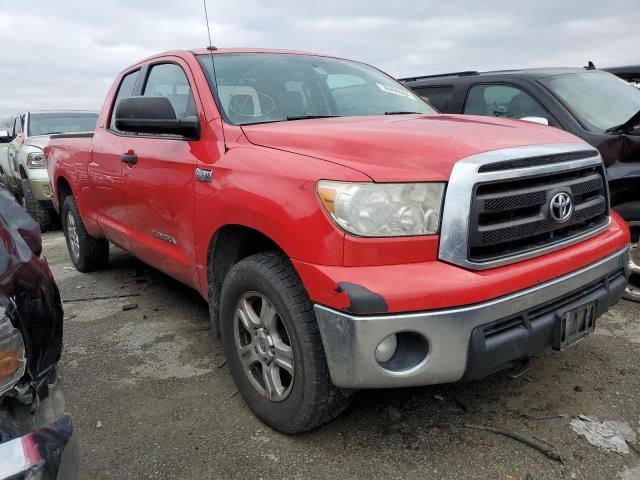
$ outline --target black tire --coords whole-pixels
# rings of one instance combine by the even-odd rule
[[[70,258],[76,269],[81,272],[89,272],[102,268],[108,263],[109,251],[109,244],[107,240],[103,239],[95,239],[88,234],[78,210],[74,197],[70,195],[64,199],[61,210],[61,220]],[[77,244],[78,248],[77,255],[74,251],[70,237],[73,237],[73,231],[70,235],[70,219],[75,226],[75,231],[77,235]]]
[[[630,222],[629,223],[631,234],[630,257],[629,268],[630,274],[623,298],[640,304],[640,221],[635,220]]]
[[[57,225],[57,213],[52,209],[43,208],[35,198],[28,179],[21,179],[20,183],[22,204],[31,216],[40,226],[41,231],[44,232],[51,230]]]
[[[352,392],[334,386],[331,381],[320,334],[311,302],[297,273],[287,257],[277,252],[266,252],[253,255],[242,260],[233,266],[224,281],[221,294],[220,323],[222,341],[230,371],[241,394],[254,414],[269,426],[284,433],[293,434],[310,430],[338,416],[349,404]],[[241,363],[234,332],[235,313],[239,300],[249,292],[258,292],[269,300],[278,312],[278,317],[286,329],[294,360],[293,367],[294,374],[289,394],[284,400],[272,401],[261,394],[252,384]]]

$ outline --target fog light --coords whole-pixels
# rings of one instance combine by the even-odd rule
[[[48,185],[44,185],[46,186],[43,186],[43,192],[46,197],[51,197],[51,190],[49,186]]]
[[[398,343],[396,334],[391,334],[383,339],[376,348],[375,355],[376,360],[380,363],[384,363],[389,361],[393,357],[396,352]]]

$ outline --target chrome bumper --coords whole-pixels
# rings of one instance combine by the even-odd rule
[[[40,202],[52,202],[52,191],[50,183],[48,178],[45,179],[34,179],[30,180],[31,188],[35,199]]]
[[[391,315],[355,316],[319,305],[314,306],[332,380],[335,385],[347,388],[379,388],[416,386],[454,382],[462,379],[466,372],[471,335],[475,328],[519,314],[575,293],[595,282],[602,281],[608,289],[608,277],[617,272],[627,271],[629,250],[625,248],[584,268],[534,287],[482,303],[452,309]],[[428,352],[424,358],[408,369],[391,369],[383,367],[375,358],[376,347],[389,335],[398,332],[415,332],[427,340]],[[617,300],[610,294],[598,309],[601,313]]]

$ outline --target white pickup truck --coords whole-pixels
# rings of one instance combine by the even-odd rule
[[[57,216],[52,203],[52,192],[47,171],[43,150],[52,134],[85,132],[95,130],[98,112],[80,111],[32,111],[16,116],[13,122],[12,129],[4,138],[10,141],[7,149],[0,149],[0,181],[8,188],[39,224],[42,231],[49,230],[57,221]]]

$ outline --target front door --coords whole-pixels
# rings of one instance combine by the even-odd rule
[[[163,135],[145,136],[128,136],[124,151],[123,176],[125,180],[129,222],[131,226],[131,251],[140,259],[191,286],[198,287],[195,264],[194,221],[194,193],[196,158],[192,150],[194,142],[175,135]],[[142,92],[143,96],[164,96],[169,99],[178,118],[199,115],[191,85],[193,81],[188,66],[177,58],[175,62],[150,65]]]

